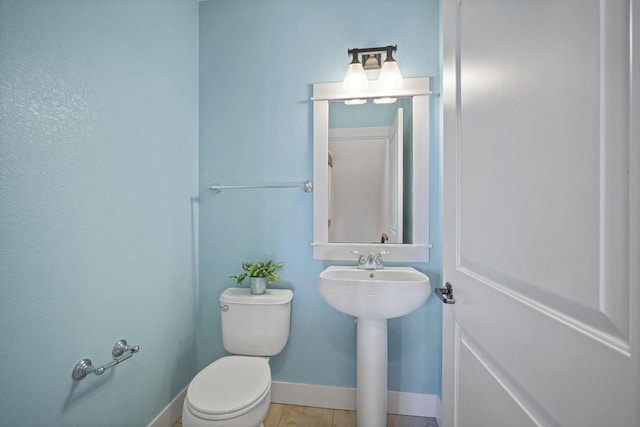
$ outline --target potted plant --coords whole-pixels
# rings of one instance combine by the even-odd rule
[[[272,283],[280,279],[279,275],[276,271],[284,267],[284,263],[275,263],[272,259],[267,262],[250,263],[246,262],[241,265],[244,271],[242,274],[229,276],[229,278],[241,285],[245,278],[248,276],[250,280],[250,290],[251,294],[265,294],[267,283]]]

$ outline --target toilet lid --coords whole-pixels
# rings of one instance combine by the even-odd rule
[[[270,368],[266,359],[256,357],[234,356],[228,356],[217,360],[199,372],[188,387],[187,398],[192,408],[204,414],[223,414],[238,411],[250,405],[260,398],[270,385],[271,379]]]

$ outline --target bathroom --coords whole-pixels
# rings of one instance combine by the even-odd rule
[[[0,3],[2,174],[2,337],[13,344],[2,348],[3,387],[0,425],[81,425],[89,419],[97,425],[148,425],[203,366],[225,354],[221,343],[217,298],[244,261],[272,256],[285,264],[278,286],[294,289],[291,335],[286,349],[271,362],[273,381],[345,387],[355,387],[355,332],[352,318],[330,308],[317,292],[316,279],[326,263],[312,259],[312,194],[292,189],[210,193],[208,184],[305,181],[312,178],[312,83],[342,80],[348,61],[348,47],[398,44],[397,57],[405,76],[439,76],[439,7],[437,1],[370,2],[218,1],[119,1],[97,2],[32,0]],[[389,389],[426,395],[435,400],[440,392],[440,305],[434,298],[410,317],[390,321]],[[142,348],[138,354],[104,375],[73,383],[69,374],[78,358],[89,357],[99,364],[107,360],[114,340],[122,338]],[[428,264],[415,264],[438,284],[441,272],[437,233],[440,208],[433,191],[432,220],[435,247]],[[433,188],[437,189],[437,151],[433,158]],[[39,411],[28,411],[29,400],[41,402]],[[434,100],[432,122],[437,122],[439,102]],[[353,25],[354,15],[364,25]]]
[[[218,298],[245,261],[272,257],[285,264],[278,287],[294,289],[289,343],[270,363],[274,382],[350,388],[355,387],[356,339],[353,318],[331,309],[317,292],[316,279],[328,262],[313,259],[313,195],[290,189],[252,190],[211,194],[209,184],[308,181],[313,175],[312,83],[342,81],[348,63],[347,48],[397,44],[396,58],[405,77],[430,76],[434,91],[442,86],[442,4],[437,0],[222,1],[166,0],[55,1],[1,0],[0,7],[0,276],[1,280],[0,321],[2,327],[0,425],[121,426],[170,425],[180,414],[164,410],[183,392],[198,370],[225,354],[220,337]],[[423,415],[438,417],[442,394],[442,303],[433,296],[417,312],[389,322],[389,390],[418,398]],[[434,96],[430,100],[429,262],[410,264],[428,275],[433,287],[442,285],[443,253],[441,98]],[[98,363],[108,360],[112,344],[120,337],[140,346],[140,353],[101,376],[74,381],[70,373],[77,359],[88,356]]]

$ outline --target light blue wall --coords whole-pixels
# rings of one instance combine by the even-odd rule
[[[206,190],[209,184],[240,184],[303,181],[312,178],[312,83],[342,80],[348,63],[347,48],[398,44],[397,60],[405,77],[433,76],[435,89],[439,86],[440,65],[439,28],[439,5],[437,0],[336,0],[314,1],[284,0],[211,0],[200,5],[200,312],[198,362],[202,366],[225,354],[221,342],[217,299],[222,290],[232,284],[228,276],[239,272],[242,261],[272,257],[286,264],[279,287],[293,288],[295,292],[290,340],[284,352],[271,360],[274,380],[340,386],[355,386],[355,332],[352,318],[337,312],[324,303],[316,288],[317,276],[327,263],[312,260],[312,196],[300,190],[241,190],[212,195]],[[391,390],[440,394],[441,308],[437,298],[431,298],[424,307],[406,317],[389,321],[389,386]],[[432,100],[431,215],[431,262],[414,265],[429,275],[434,286],[441,282],[439,99]]]
[[[197,224],[191,198],[198,194],[198,3],[194,0],[120,0],[98,1],[72,0],[1,0],[0,5],[0,282],[0,426],[145,426],[184,387],[196,372],[197,248]],[[77,359],[88,356],[99,365],[111,359],[111,347],[119,337],[141,346],[141,353],[97,378],[95,374],[79,382],[70,377]]]

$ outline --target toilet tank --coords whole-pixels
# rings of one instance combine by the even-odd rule
[[[290,326],[291,303],[293,296],[293,291],[285,289],[268,289],[265,294],[257,295],[252,295],[248,288],[228,288],[220,295],[221,319],[223,343],[225,349],[232,354],[255,356],[272,356],[281,352],[288,341]]]

